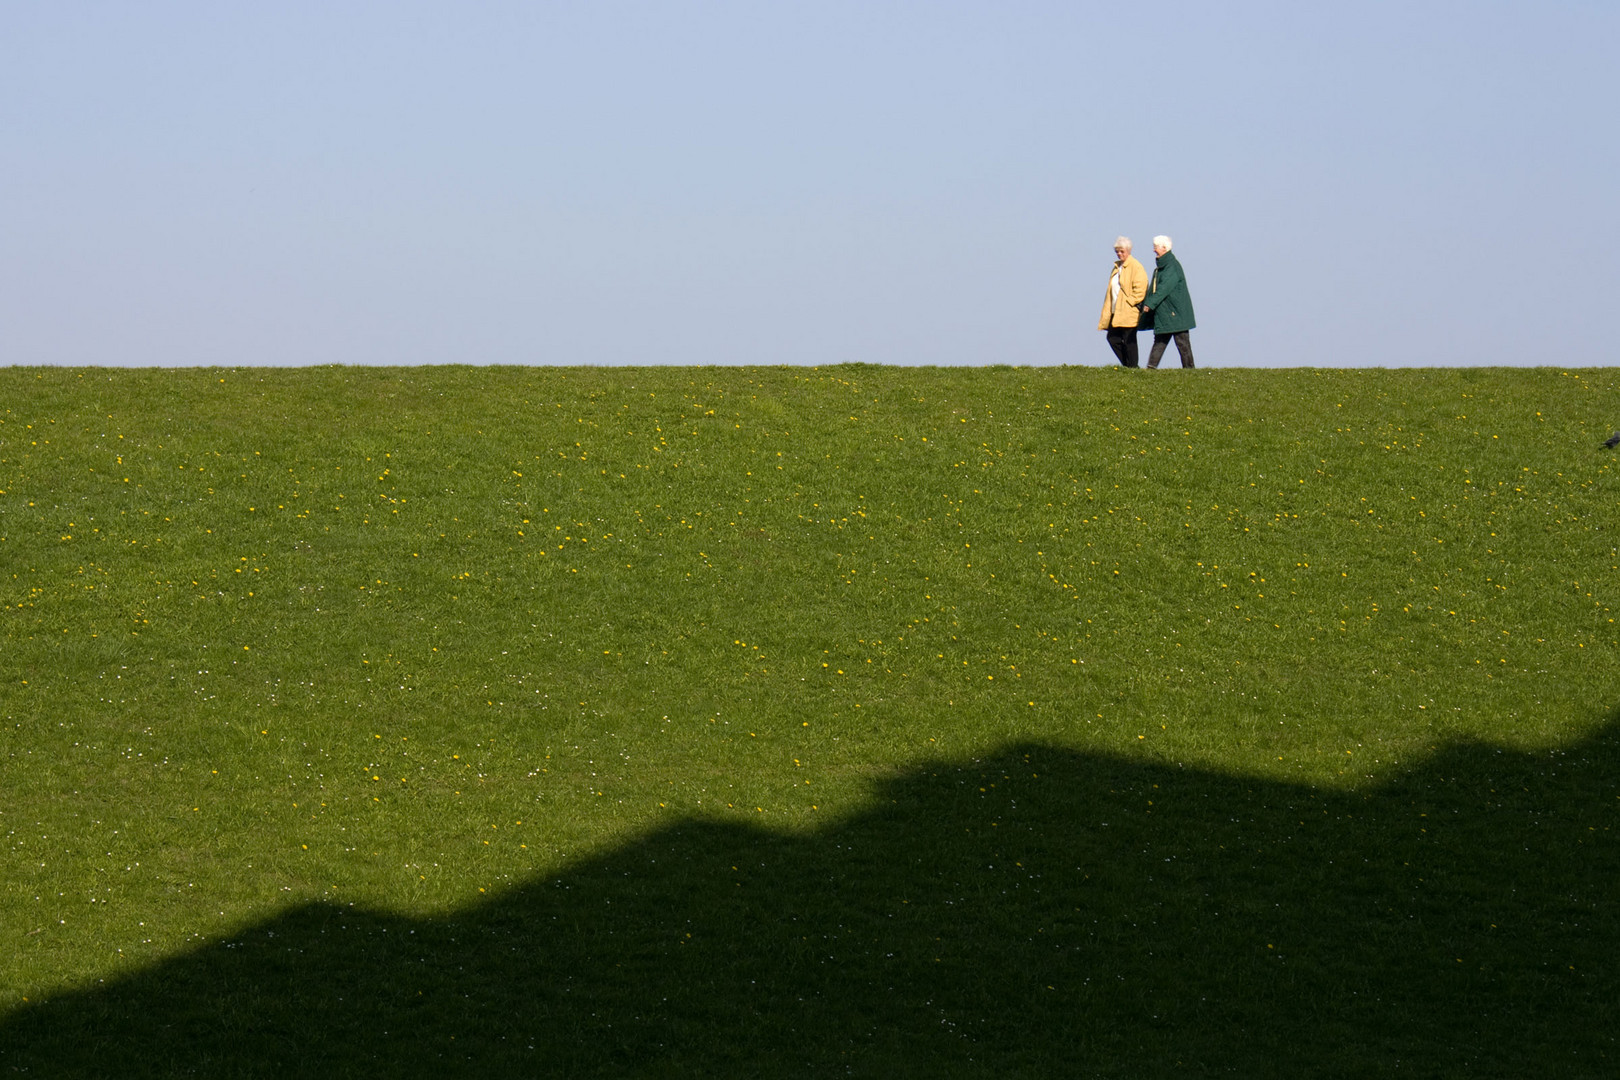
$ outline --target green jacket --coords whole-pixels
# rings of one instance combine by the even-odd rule
[[[1173,251],[1169,251],[1156,258],[1156,267],[1144,303],[1153,313],[1153,333],[1158,334],[1171,334],[1189,330],[1195,327],[1194,313],[1183,270]]]

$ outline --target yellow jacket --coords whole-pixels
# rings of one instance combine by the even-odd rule
[[[1146,294],[1148,283],[1148,276],[1142,264],[1131,255],[1113,264],[1120,274],[1120,292],[1117,306],[1114,297],[1112,287],[1113,270],[1109,277],[1110,284],[1105,293],[1098,329],[1105,330],[1115,327],[1132,328],[1138,326],[1141,314],[1140,307]]]

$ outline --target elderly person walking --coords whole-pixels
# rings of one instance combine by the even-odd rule
[[[1131,255],[1132,241],[1122,236],[1116,239],[1114,247],[1115,259],[1103,305],[1098,329],[1106,331],[1108,343],[1121,364],[1128,368],[1139,368],[1137,336],[1142,321],[1139,307],[1143,302],[1147,288],[1147,274],[1142,264]]]
[[[1176,256],[1171,252],[1172,242],[1170,237],[1161,235],[1153,238],[1156,268],[1140,311],[1153,317],[1154,340],[1148,362],[1148,369],[1157,369],[1169,342],[1174,338],[1183,368],[1195,367],[1188,331],[1195,327],[1194,314],[1183,270]]]

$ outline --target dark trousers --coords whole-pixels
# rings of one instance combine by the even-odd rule
[[[1172,334],[1163,334],[1155,333],[1148,363],[1150,369],[1158,368],[1162,357],[1170,341],[1174,339],[1183,368],[1195,368],[1194,360],[1188,331],[1183,331]]]
[[[1114,327],[1107,330],[1107,341],[1121,364],[1128,368],[1139,368],[1138,331],[1135,327],[1124,328]]]

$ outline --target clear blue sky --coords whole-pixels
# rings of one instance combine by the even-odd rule
[[[0,1],[0,364],[790,363],[983,364],[1113,363],[1095,324],[1115,236],[1173,235],[1200,318],[1193,342],[1207,366],[1617,363],[1620,15],[1616,2],[1470,3],[789,3],[29,3]]]

